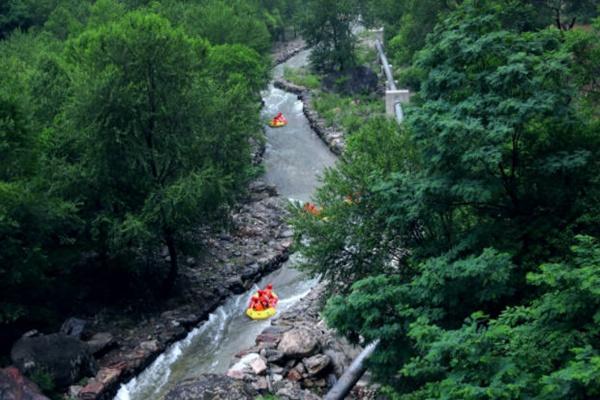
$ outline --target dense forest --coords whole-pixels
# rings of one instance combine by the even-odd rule
[[[384,25],[388,51],[400,83],[416,93],[405,110],[407,120],[398,128],[394,122],[373,118],[351,133],[348,148],[337,168],[328,172],[316,199],[322,210],[318,218],[298,208],[295,219],[300,248],[309,260],[307,268],[326,277],[334,293],[324,311],[329,323],[353,340],[381,341],[368,366],[390,399],[590,399],[600,397],[600,212],[600,85],[600,21],[596,1],[479,0],[453,1],[374,1],[355,6],[367,24]]]
[[[168,296],[176,281],[179,258],[199,250],[187,245],[205,231],[226,225],[228,209],[243,195],[243,185],[260,171],[251,162],[252,144],[261,142],[259,114],[260,94],[269,77],[271,44],[293,31],[294,1],[149,1],[11,0],[0,4],[0,239],[0,336],[4,348],[18,333],[34,327],[56,326],[70,312],[92,303],[118,302],[120,297],[153,299]],[[168,247],[170,266],[157,263],[156,253]]]
[[[323,314],[329,325],[355,343],[381,342],[367,366],[388,399],[600,399],[600,4],[595,0],[165,0],[7,0],[0,5],[0,355],[24,330],[59,325],[70,312],[95,304],[159,301],[173,294],[182,257],[201,251],[198,238],[227,226],[229,212],[244,195],[244,187],[262,172],[252,161],[254,146],[264,141],[260,121],[261,93],[270,79],[272,44],[301,34],[311,48],[311,72],[315,87],[332,75],[339,82],[362,62],[355,27],[384,27],[385,42],[399,85],[413,91],[403,124],[377,114],[347,122],[347,147],[335,168],[328,169],[314,200],[321,212],[317,215],[291,205],[297,250],[303,254],[307,272],[321,276],[331,290]],[[167,248],[169,263],[156,254]]]

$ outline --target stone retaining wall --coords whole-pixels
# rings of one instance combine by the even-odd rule
[[[344,132],[328,126],[325,120],[318,114],[313,105],[310,90],[305,87],[294,84],[282,78],[274,80],[274,87],[296,94],[303,103],[303,111],[311,127],[330,149],[335,154],[339,156],[343,153],[345,146]]]

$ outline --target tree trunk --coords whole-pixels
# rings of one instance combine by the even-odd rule
[[[166,296],[170,295],[175,285],[175,283],[178,273],[178,262],[177,251],[175,243],[172,232],[166,230],[165,235],[165,241],[167,246],[170,259],[170,266],[168,274],[164,284],[163,290],[163,294]]]

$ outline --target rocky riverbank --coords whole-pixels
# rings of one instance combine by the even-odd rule
[[[314,108],[311,93],[308,88],[294,84],[282,78],[279,78],[274,81],[274,86],[280,89],[296,94],[303,103],[303,111],[311,127],[330,149],[335,155],[341,155],[345,148],[344,132],[333,127],[328,126],[326,122],[318,113]]]
[[[302,38],[298,38],[293,40],[281,42],[276,43],[272,51],[272,57],[274,65],[280,64],[288,60],[295,55],[306,48],[306,43]]]
[[[171,344],[183,338],[231,295],[242,293],[263,276],[281,266],[288,259],[292,232],[285,222],[286,202],[278,197],[275,188],[258,180],[250,185],[248,198],[231,214],[232,226],[228,233],[207,236],[201,245],[206,251],[202,258],[189,257],[182,262],[177,294],[158,309],[141,314],[130,309],[107,309],[101,312],[69,319],[58,334],[46,335],[29,331],[13,348],[13,361],[25,374],[42,369],[48,375],[58,376],[69,399],[107,399],[112,397],[120,385],[142,371]],[[45,399],[33,383],[29,382],[14,366],[0,371],[0,392],[8,399]],[[305,48],[304,40],[298,39],[276,45],[272,51],[275,65],[284,62]],[[256,146],[254,163],[261,163],[264,147]],[[167,260],[168,254],[163,250],[160,256]]]
[[[58,334],[42,335],[32,331],[16,343],[12,352],[13,361],[23,373],[31,373],[40,369],[55,377],[61,388],[67,388],[70,398],[90,400],[111,398],[116,392],[120,384],[138,374],[171,344],[185,337],[188,331],[207,318],[210,313],[232,294],[242,293],[252,286],[259,278],[276,269],[288,258],[292,239],[292,232],[285,222],[286,213],[286,202],[278,197],[275,188],[258,181],[250,185],[248,199],[231,215],[232,227],[229,232],[205,240],[206,255],[201,259],[188,257],[183,265],[180,278],[180,291],[177,296],[165,303],[163,309],[142,315],[124,310],[106,310],[102,313],[68,320]],[[9,387],[10,378],[22,379],[11,371],[3,375]],[[91,378],[81,379],[92,374]]]
[[[362,349],[350,344],[326,327],[319,314],[322,307],[324,285],[319,285],[291,309],[274,319],[268,327],[256,338],[255,346],[240,352],[226,375],[204,375],[180,383],[166,395],[166,400],[210,399],[217,398],[224,400],[250,400],[259,395],[273,394],[282,400],[319,400],[337,380]],[[373,393],[361,384],[356,387],[348,398],[353,399],[373,399]],[[213,397],[216,393],[221,397]]]

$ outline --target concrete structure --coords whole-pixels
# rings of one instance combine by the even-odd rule
[[[397,89],[395,81],[392,72],[391,66],[389,63],[385,54],[381,40],[377,39],[376,42],[376,47],[382,67],[383,72],[386,78],[386,91],[385,95],[386,111],[386,115],[395,116],[399,123],[403,121],[404,116],[401,104],[408,103],[410,96],[409,90],[405,89]]]

